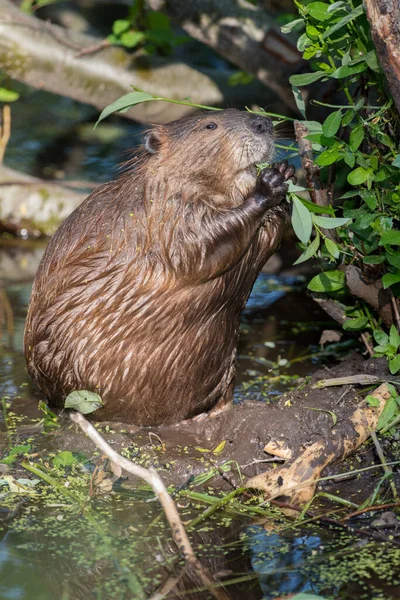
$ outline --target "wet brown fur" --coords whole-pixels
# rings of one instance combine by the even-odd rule
[[[236,110],[187,118],[164,126],[157,126],[147,134],[145,148],[133,167],[121,177],[98,188],[61,226],[48,245],[34,283],[25,332],[25,350],[29,373],[52,403],[62,407],[65,395],[76,389],[93,390],[101,395],[106,406],[95,413],[95,419],[116,420],[144,425],[176,422],[230,401],[233,385],[239,317],[259,271],[280,242],[286,220],[286,211],[279,206],[266,211],[262,217],[248,217],[245,201],[253,193],[256,181],[254,163],[271,159],[273,151],[272,128],[261,135],[254,130],[254,117]],[[214,131],[206,127],[211,121],[218,125]]]

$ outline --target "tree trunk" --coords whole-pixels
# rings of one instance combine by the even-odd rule
[[[397,110],[400,115],[400,5],[399,0],[364,0],[367,16],[370,23],[372,37],[378,56],[381,65],[385,73]]]

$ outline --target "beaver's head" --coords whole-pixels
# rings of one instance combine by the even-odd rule
[[[271,120],[267,117],[233,109],[227,109],[185,118],[163,125],[156,126],[145,135],[144,147],[154,174],[163,166],[169,178],[177,178],[183,183],[202,184],[218,193],[230,195],[234,188],[244,194],[248,193],[254,184],[256,174],[255,163],[271,161],[274,151],[274,134]]]

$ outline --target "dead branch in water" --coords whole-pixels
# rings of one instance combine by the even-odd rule
[[[108,444],[94,427],[79,413],[70,413],[71,420],[81,428],[101,451],[116,465],[122,469],[142,479],[149,484],[160,501],[166,517],[170,525],[172,536],[179,550],[182,554],[187,564],[193,568],[199,576],[204,584],[208,587],[210,593],[218,600],[229,600],[229,597],[224,590],[215,588],[216,582],[207,572],[196,556],[180,517],[176,507],[161,478],[154,468],[147,469],[140,466],[125,458],[118,453]]]

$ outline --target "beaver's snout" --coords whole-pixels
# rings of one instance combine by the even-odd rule
[[[253,131],[257,134],[262,135],[273,135],[273,125],[271,120],[267,117],[259,115],[251,115],[251,119],[250,126]]]

